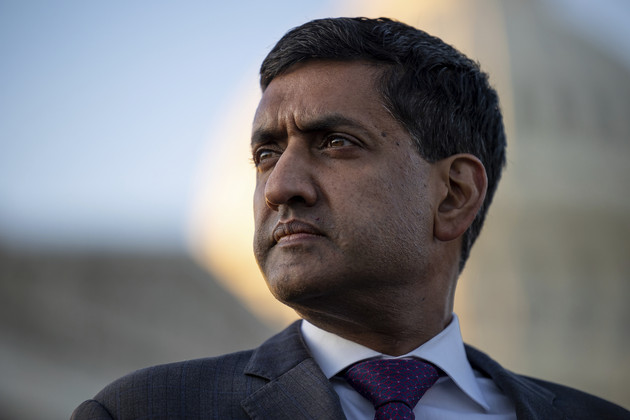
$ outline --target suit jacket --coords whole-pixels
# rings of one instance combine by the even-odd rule
[[[72,420],[143,419],[345,419],[338,397],[329,382],[307,350],[297,322],[255,349],[221,356],[156,366],[139,370],[121,378],[106,387],[92,399],[84,402],[73,413]],[[630,412],[604,400],[567,387],[514,374],[474,348],[467,346],[467,356],[472,366],[489,377],[514,401],[518,419],[630,419]]]

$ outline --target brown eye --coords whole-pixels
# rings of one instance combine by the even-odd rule
[[[257,153],[257,159],[258,161],[262,161],[268,158],[272,157],[273,153],[271,150],[262,150]]]
[[[343,137],[337,136],[332,136],[327,139],[326,143],[326,147],[335,148],[337,148],[347,146],[353,144],[352,142],[347,139]]]
[[[274,158],[277,153],[277,152],[271,149],[260,148],[254,152],[253,160],[255,165],[258,165],[269,159]]]

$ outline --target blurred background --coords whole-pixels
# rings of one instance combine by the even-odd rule
[[[296,318],[269,296],[251,255],[253,170],[248,147],[251,119],[259,97],[256,71],[267,52],[288,29],[315,18],[334,16],[391,16],[441,37],[481,63],[501,96],[509,139],[508,167],[481,236],[461,279],[456,302],[465,340],[482,349],[514,371],[572,385],[630,408],[630,357],[630,220],[630,4],[622,0],[579,0],[289,1],[254,2],[162,1],[110,2],[0,0],[0,419],[67,419],[75,406],[124,373],[147,365],[207,356],[255,346]]]

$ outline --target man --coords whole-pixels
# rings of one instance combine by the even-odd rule
[[[456,316],[452,312],[456,282],[480,229],[505,163],[505,137],[497,96],[476,64],[440,40],[404,24],[385,19],[338,19],[315,20],[291,31],[280,40],[261,65],[262,96],[253,124],[252,154],[258,176],[254,199],[255,226],[254,255],[274,296],[304,318],[253,351],[142,369],[116,381],[74,411],[73,419],[129,418],[304,419],[378,418],[483,419],[630,418],[629,411],[573,389],[512,374],[480,352],[463,344]]]

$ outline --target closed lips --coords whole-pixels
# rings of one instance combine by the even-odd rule
[[[302,233],[322,236],[321,231],[313,226],[307,223],[299,221],[291,221],[286,223],[279,223],[276,227],[273,232],[273,239],[277,242],[282,238],[289,235],[298,234]]]

